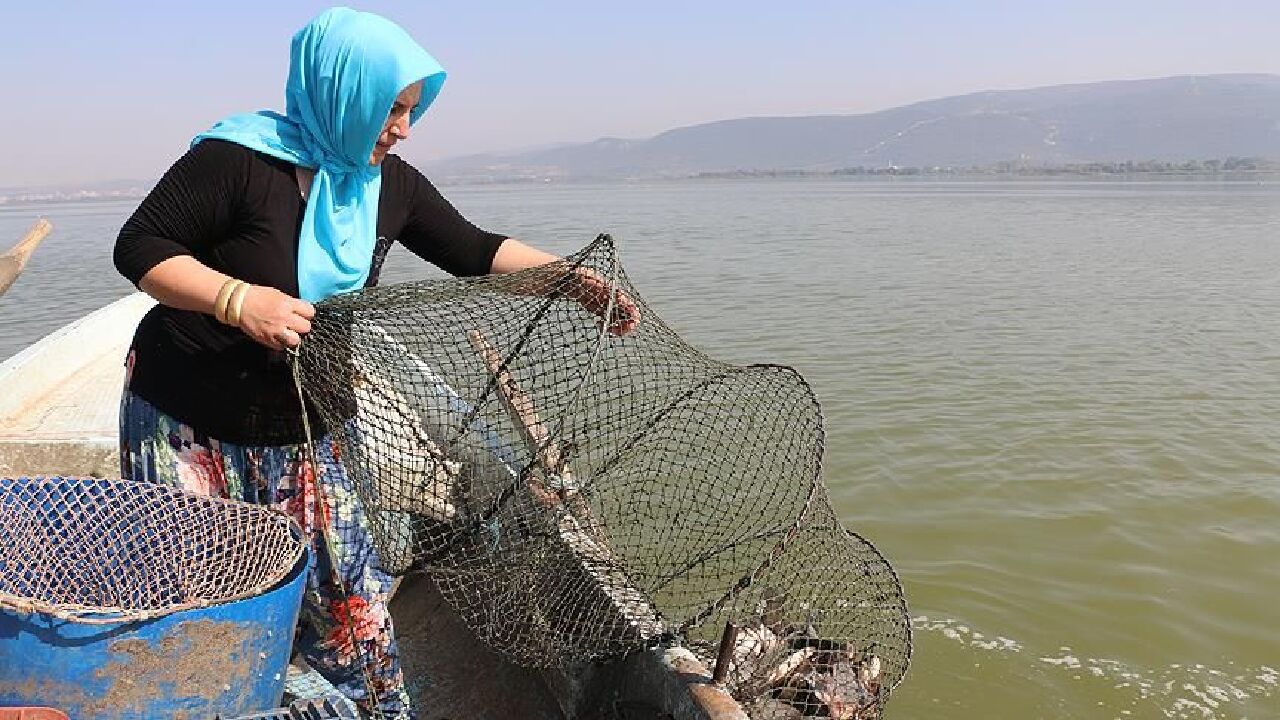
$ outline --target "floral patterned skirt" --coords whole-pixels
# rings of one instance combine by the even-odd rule
[[[304,446],[247,447],[218,441],[168,416],[126,389],[122,395],[120,418],[121,473],[124,478],[175,486],[191,492],[270,506],[296,519],[311,538],[312,561],[294,646],[304,659],[368,714],[388,718],[414,718],[405,689],[390,615],[387,606],[395,578],[382,570],[354,486],[337,460],[336,443],[327,437],[317,440],[315,454],[324,500],[323,512],[318,517],[316,498],[317,470]]]

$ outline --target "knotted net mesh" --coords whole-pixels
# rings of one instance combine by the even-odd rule
[[[901,587],[889,565],[870,544],[840,527],[821,480],[823,421],[813,390],[795,370],[775,365],[738,366],[715,360],[686,343],[659,318],[628,281],[607,235],[565,261],[509,275],[408,283],[339,296],[321,303],[297,362],[299,383],[317,421],[313,434],[330,434],[365,507],[382,564],[391,572],[427,571],[470,628],[498,651],[523,666],[569,666],[668,642],[685,642],[714,663],[721,629],[729,621],[740,626],[725,685],[760,718],[780,709],[836,718],[873,717],[907,668],[911,637]]]
[[[25,613],[39,612],[66,620],[88,623],[114,623],[150,619],[181,610],[256,596],[272,588],[293,570],[305,550],[299,527],[292,520],[265,507],[188,494],[162,485],[122,480],[53,477],[0,479],[0,606]]]

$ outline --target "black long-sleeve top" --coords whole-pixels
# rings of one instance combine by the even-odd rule
[[[297,255],[299,232],[305,208],[292,164],[230,142],[206,139],[191,149],[170,168],[122,228],[113,253],[117,270],[136,285],[151,268],[170,257],[190,255],[211,268],[253,284],[271,286],[297,298]],[[304,441],[300,407],[285,355],[257,344],[238,329],[221,324],[210,315],[158,305],[141,320],[133,340],[129,390],[172,417],[222,441],[245,446],[287,445]],[[399,241],[413,253],[457,276],[486,274],[505,236],[481,230],[464,218],[423,175],[393,154],[382,163],[382,183],[377,222],[378,240],[367,285],[374,285],[391,242]]]

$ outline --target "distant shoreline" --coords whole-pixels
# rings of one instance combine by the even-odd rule
[[[1012,182],[1039,180],[1094,181],[1245,182],[1280,181],[1280,161],[1229,158],[1225,160],[1193,161],[1185,163],[1169,163],[1156,161],[1076,164],[1057,166],[1023,166],[1016,163],[1003,163],[989,167],[853,167],[828,170],[772,169],[748,169],[691,173],[624,176],[568,176],[552,173],[526,173],[507,175],[441,175],[433,178],[438,184],[460,186],[562,183],[614,183],[733,179],[900,179]],[[0,194],[0,208],[16,205],[104,202],[142,199],[151,190],[149,185],[135,184],[126,189],[99,190],[91,189],[58,190],[38,189],[26,191],[10,187],[8,194]]]
[[[0,195],[0,209],[14,205],[27,205],[50,204],[108,202],[127,200],[140,200],[149,192],[149,188],[127,191],[104,193],[89,191],[61,192],[42,192],[18,193],[11,195]]]
[[[1010,182],[1056,180],[1063,181],[1164,182],[1211,182],[1248,183],[1264,181],[1280,181],[1280,172],[1204,174],[1174,173],[977,173],[956,172],[952,173],[871,173],[859,174],[828,172],[801,172],[743,171],[719,173],[701,173],[685,178],[695,180],[734,179],[785,179],[789,178],[804,179],[872,180],[973,181],[999,181]]]
[[[1225,159],[1216,159],[1173,162],[1151,160],[1083,163],[1056,165],[1034,165],[1017,161],[1002,162],[990,166],[868,167],[849,167],[817,170],[795,169],[743,169],[680,173],[592,176],[569,176],[552,167],[540,172],[441,175],[435,179],[451,184],[468,185],[573,182],[629,182],[719,179],[890,179],[907,178],[970,181],[1070,180],[1248,182],[1280,180],[1280,161],[1257,158],[1230,157]]]
[[[956,167],[897,167],[849,167],[830,170],[752,170],[696,173],[696,178],[809,176],[818,177],[935,177],[965,179],[1097,179],[1161,179],[1238,180],[1280,179],[1280,162],[1256,158],[1232,158],[1197,160],[1183,162],[1147,161],[1096,162],[1055,165],[1033,165],[1014,161],[998,163],[990,166]]]
[[[660,176],[603,177],[536,175],[502,177],[442,176],[432,179],[441,186],[520,185],[614,183],[621,184],[643,182],[683,182],[709,180],[793,179],[798,180],[882,181],[1007,182],[1011,183],[1052,180],[1066,182],[1189,182],[1250,183],[1280,181],[1280,171],[1217,173],[1092,173],[1042,172],[1038,173],[952,172],[878,172],[856,173],[823,171],[764,170],[745,170]]]

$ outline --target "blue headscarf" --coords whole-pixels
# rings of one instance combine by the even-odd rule
[[[398,94],[413,83],[424,79],[421,101],[411,114],[410,123],[416,122],[438,94],[446,75],[440,64],[397,25],[380,16],[340,7],[323,12],[299,31],[292,40],[285,115],[270,111],[230,116],[195,138],[192,145],[210,137],[230,141],[316,171],[310,187],[299,239],[297,264],[300,298],[311,302],[363,287],[369,275],[376,238],[381,169],[368,162]]]

